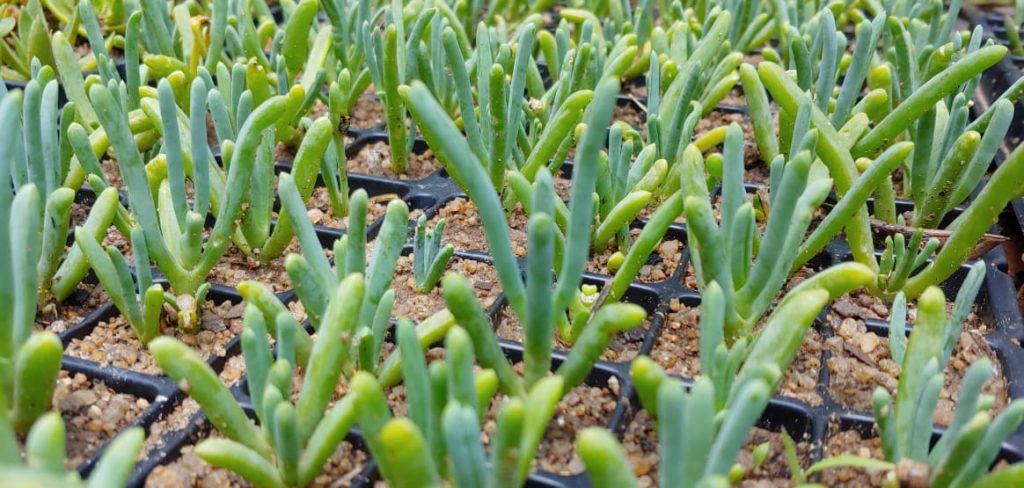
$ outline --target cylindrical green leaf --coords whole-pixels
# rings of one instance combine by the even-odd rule
[[[459,325],[468,333],[481,366],[492,369],[496,372],[503,391],[507,394],[517,395],[523,392],[520,377],[515,373],[498,344],[497,338],[491,326],[489,319],[473,293],[472,286],[464,276],[456,273],[450,273],[444,277],[442,286],[446,302]],[[550,333],[547,340],[551,340]]]
[[[90,474],[87,486],[89,488],[100,488],[118,486],[124,486],[127,482],[145,438],[145,430],[141,427],[132,427],[117,436],[108,446]]]
[[[195,352],[178,340],[168,337],[159,337],[150,342],[149,348],[157,363],[166,374],[173,379],[187,385],[187,394],[198,402],[214,427],[229,439],[243,444],[260,455],[269,459],[273,452],[260,430],[251,423],[231,393],[205,361]]]
[[[14,390],[12,422],[16,431],[23,433],[45,412],[50,409],[63,352],[62,344],[56,335],[48,331],[34,333],[17,351],[13,374]]]
[[[443,423],[445,438],[452,464],[456,486],[464,486],[468,487],[488,485],[488,476],[485,456],[483,447],[480,441],[480,428],[473,406],[449,403],[443,414]]]
[[[967,55],[919,87],[857,143],[850,151],[854,157],[869,155],[890,141],[927,111],[931,109],[937,101],[943,98],[959,86],[995,64],[1005,56],[1007,49],[999,45],[989,45]]]
[[[577,450],[586,467],[589,478],[596,488],[620,488],[637,487],[637,482],[632,473],[632,467],[625,454],[622,447],[611,433],[602,428],[590,427],[581,432],[577,440]]]
[[[306,438],[311,434],[322,417],[330,400],[349,353],[350,341],[358,324],[358,311],[363,304],[364,292],[363,275],[353,274],[343,280],[334,291],[324,317],[322,325],[318,332],[318,339],[313,345],[305,371],[301,392],[296,404],[299,420],[299,431],[302,438]]]
[[[379,458],[379,463],[401,468],[383,474],[393,488],[428,488],[441,487],[442,485],[423,436],[409,419],[397,418],[387,422],[380,431],[379,438],[381,451],[373,453]]]
[[[28,467],[54,474],[65,474],[65,428],[63,420],[57,412],[50,412],[38,418],[29,431],[25,443],[25,460]]]
[[[623,303],[606,304],[598,310],[571,350],[568,356],[558,369],[556,374],[563,378],[566,390],[573,388],[582,382],[615,334],[632,329],[641,325],[646,317],[646,311],[638,305]]]
[[[283,488],[287,486],[281,478],[274,466],[265,458],[245,445],[229,439],[211,438],[203,441],[194,447],[196,454],[204,460],[216,466],[228,469],[236,473],[255,486],[263,488]]]

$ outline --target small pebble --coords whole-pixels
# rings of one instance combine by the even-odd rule
[[[877,335],[869,332],[861,336],[859,347],[865,353],[870,353],[875,350],[879,343],[879,339]]]

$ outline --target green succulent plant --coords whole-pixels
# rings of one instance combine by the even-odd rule
[[[1020,87],[1013,87],[974,121],[968,123],[968,103],[980,73],[1000,60],[1007,50],[1000,46],[982,46],[980,31],[953,34],[951,17],[933,14],[934,30],[921,29],[915,20],[908,31],[902,16],[903,3],[890,12],[887,32],[881,16],[858,27],[855,51],[871,49],[882,36],[894,45],[891,56],[873,67],[855,55],[845,67],[844,80],[837,99],[832,100],[832,72],[839,73],[839,55],[819,45],[832,38],[831,14],[826,12],[817,27],[814,46],[821,59],[814,96],[807,96],[815,71],[809,57],[789,60],[799,73],[795,81],[773,62],[761,62],[756,69],[743,68],[744,89],[752,100],[751,111],[761,152],[774,153],[764,88],[781,107],[779,128],[791,128],[794,135],[813,128],[819,136],[813,152],[827,167],[838,197],[850,203],[821,223],[802,248],[795,263],[804,264],[843,228],[855,259],[879,271],[872,292],[891,300],[900,290],[913,297],[948,278],[966,260],[984,249],[985,234],[997,211],[1017,194],[1017,156],[1007,158],[980,192],[951,224],[941,226],[943,219],[968,198],[981,181],[1013,116],[1012,101],[1020,96]],[[884,155],[892,151],[908,152],[907,139],[914,142],[904,167],[907,195],[914,204],[913,217],[907,221],[896,215],[892,179],[887,175],[897,168]],[[780,131],[778,139],[780,151],[799,140]],[[873,237],[887,242],[881,259],[874,256]],[[876,198],[872,216],[861,202],[869,193]],[[869,94],[856,101],[866,83]],[[800,44],[800,34],[794,32],[790,40]],[[898,232],[883,233],[888,228],[898,228]]]
[[[23,459],[10,419],[6,414],[6,408],[0,408],[0,476],[13,486],[62,486],[95,488],[126,485],[145,438],[143,427],[132,427],[122,432],[109,443],[90,474],[88,480],[83,481],[77,471],[68,471],[66,467],[65,424],[57,412],[46,413],[33,423],[25,439]]]
[[[441,241],[446,223],[446,219],[440,219],[432,230],[427,230],[426,216],[422,215],[417,221],[414,237],[414,273],[417,291],[421,293],[428,293],[436,286],[448,262],[454,254],[454,246],[447,244],[441,247]]]
[[[973,265],[956,298],[952,314],[947,316],[945,295],[938,287],[930,287],[918,298],[916,319],[908,339],[905,335],[906,303],[898,296],[890,320],[890,342],[894,360],[901,363],[901,373],[895,399],[883,388],[876,389],[873,400],[873,407],[886,459],[898,465],[893,475],[903,482],[905,472],[899,465],[910,463],[925,466],[930,486],[970,486],[984,475],[998,454],[1002,443],[1024,420],[1024,402],[1013,401],[997,416],[992,411],[992,398],[982,394],[983,385],[993,375],[993,365],[986,359],[976,361],[966,371],[953,419],[936,443],[932,445],[932,421],[949,359],[960,336],[960,331],[984,279],[986,265],[980,262]]]
[[[240,231],[238,222],[246,195],[243,190],[253,179],[259,149],[265,132],[281,113],[286,113],[301,100],[301,89],[294,90],[286,96],[275,96],[256,108],[242,126],[222,180],[209,177],[215,171],[208,165],[209,149],[192,143],[190,153],[185,150],[171,87],[164,80],[160,84],[158,101],[164,141],[164,153],[157,158],[156,167],[145,164],[132,132],[123,100],[106,87],[94,85],[90,90],[90,97],[116,156],[120,172],[125,182],[133,216],[141,224],[143,237],[134,244],[145,243],[146,251],[167,279],[174,294],[180,328],[194,331],[198,326],[198,309],[210,287],[205,278],[227,250],[234,234]],[[247,213],[241,232],[269,227],[269,214],[265,220]],[[216,208],[216,223],[206,239],[203,232],[207,211]],[[186,194],[186,170],[190,173],[197,189],[194,201],[190,203]],[[266,197],[269,192],[255,191],[248,202],[255,208],[266,208],[256,199]],[[202,110],[196,110],[191,116],[202,117]],[[81,152],[80,159],[88,158],[89,152]],[[191,161],[186,160],[184,154],[191,154]],[[210,185],[218,182],[219,191]],[[264,164],[259,171],[266,171]]]
[[[28,81],[41,66],[53,66],[53,55],[49,43],[49,27],[39,0],[30,0],[26,5],[19,7],[15,5],[7,5],[0,12],[0,58],[3,62],[0,74],[4,80],[17,81]]]

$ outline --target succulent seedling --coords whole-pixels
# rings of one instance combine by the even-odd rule
[[[441,245],[442,234],[445,227],[446,219],[440,219],[433,229],[427,230],[426,215],[421,215],[417,222],[414,237],[414,273],[417,291],[421,293],[428,293],[436,286],[448,262],[454,253],[454,247],[450,244]]]

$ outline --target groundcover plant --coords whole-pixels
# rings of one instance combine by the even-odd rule
[[[501,487],[536,486],[1024,486],[1024,320],[1012,277],[1021,266],[1024,153],[1017,121],[1024,78],[1007,60],[1020,55],[1024,1],[991,10],[947,1],[562,0],[24,0],[0,6],[0,394],[0,478],[20,486],[292,486]]]

